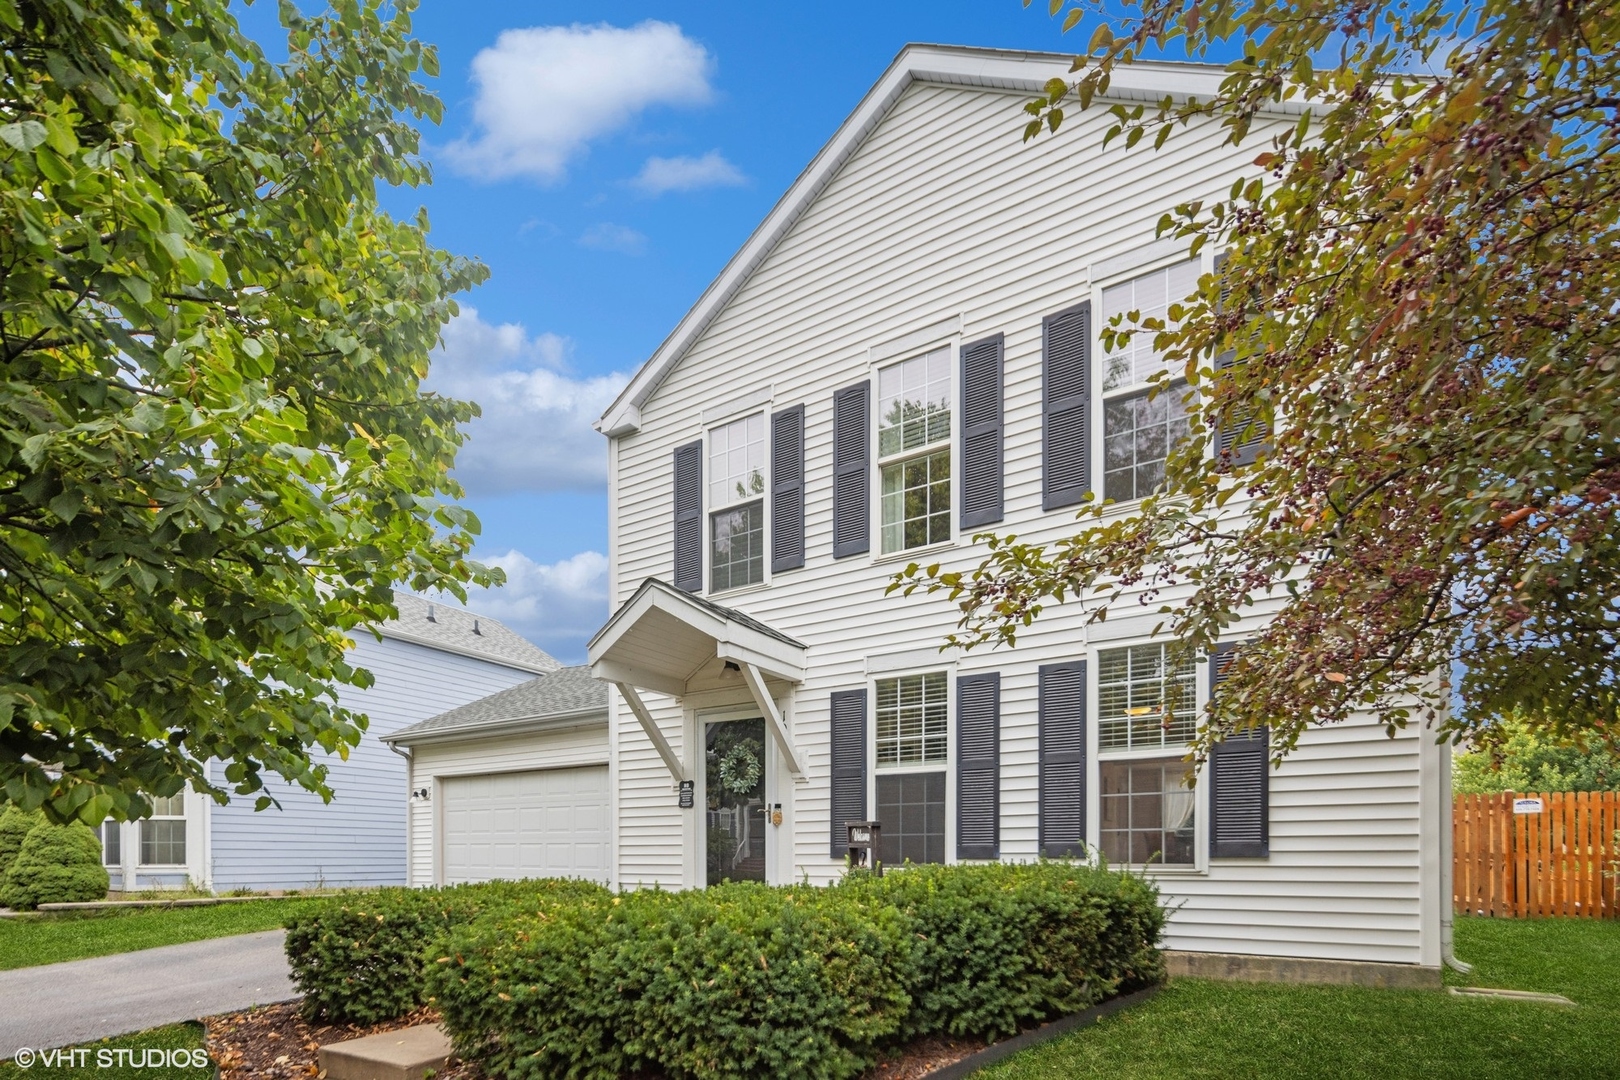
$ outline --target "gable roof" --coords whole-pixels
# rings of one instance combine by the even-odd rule
[[[671,371],[890,110],[903,92],[914,82],[929,82],[1035,95],[1053,78],[1070,81],[1073,54],[1020,51],[911,43],[903,48],[882,76],[677,325],[593,426],[609,438],[636,432],[641,426],[640,410]],[[1157,102],[1164,98],[1213,97],[1225,75],[1224,67],[1205,64],[1139,61],[1116,69],[1111,78],[1107,99]],[[1303,102],[1277,104],[1277,112],[1303,112]],[[1010,112],[1009,126],[1019,122]]]
[[[400,640],[537,674],[551,673],[564,666],[559,661],[498,621],[463,608],[396,591],[394,598],[400,616],[374,627],[384,637]]]
[[[503,731],[515,727],[574,719],[587,721],[598,718],[605,723],[608,704],[607,685],[591,677],[587,667],[563,667],[550,674],[544,675],[409,726],[385,737],[384,742],[408,744],[448,736],[467,736],[486,731]]]

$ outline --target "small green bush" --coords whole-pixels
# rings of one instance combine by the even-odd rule
[[[521,909],[496,905],[447,932],[427,969],[426,983],[461,1056],[483,1060],[487,1073],[505,1080],[603,1080],[633,1073],[691,1079],[786,1075],[842,1080],[871,1068],[887,1045],[932,1033],[994,1037],[1163,979],[1163,961],[1156,944],[1165,919],[1153,886],[1139,878],[1068,863],[911,868],[880,879],[857,877],[827,889],[736,884],[672,894],[653,891],[587,897],[547,896]]]
[[[510,907],[517,912],[545,897],[582,898],[609,894],[601,885],[575,880],[546,879],[425,889],[389,888],[363,894],[332,897],[304,908],[287,920],[285,946],[294,982],[303,997],[302,1009],[307,1018],[338,1022],[374,1023],[404,1015],[423,1003],[423,954],[449,929],[464,924],[491,908]]]
[[[79,822],[61,826],[42,822],[29,831],[0,888],[0,903],[17,910],[31,910],[43,903],[77,902],[105,900],[110,884],[109,874],[101,862],[101,847],[94,831]]]
[[[27,812],[15,806],[8,806],[0,816],[0,887],[3,883],[28,833],[38,824],[46,819],[38,812]]]

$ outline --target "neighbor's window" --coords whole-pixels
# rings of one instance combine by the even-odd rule
[[[951,348],[943,347],[882,369],[878,378],[878,448],[881,491],[881,552],[889,553],[950,540],[951,468]]]
[[[1098,732],[1102,851],[1107,859],[1118,864],[1191,865],[1194,861],[1195,795],[1188,783],[1190,766],[1181,757],[1196,731],[1196,666],[1190,657],[1181,658],[1164,643],[1102,650],[1098,655]]]
[[[108,820],[103,822],[100,830],[101,834],[103,857],[103,865],[115,867],[121,865],[122,861],[121,837],[121,824],[114,820]]]
[[[1190,765],[1179,758],[1142,761],[1103,761],[1100,766],[1101,816],[1101,848],[1105,859],[1116,865],[1191,865],[1194,861],[1195,791],[1188,786]]]
[[[1104,456],[1103,497],[1121,502],[1141,499],[1164,486],[1165,463],[1172,446],[1189,431],[1185,402],[1186,386],[1178,382],[1150,398],[1148,386],[1167,366],[1153,346],[1154,331],[1137,331],[1128,344],[1107,353],[1102,383]],[[1134,323],[1133,312],[1141,319],[1155,318],[1169,323],[1169,307],[1195,292],[1202,265],[1196,258],[1103,289],[1101,326],[1110,326],[1115,316],[1123,316],[1125,326]]]
[[[721,591],[764,581],[765,416],[759,413],[711,430],[709,437],[710,570],[712,591]]]
[[[886,865],[898,866],[904,863],[939,863],[945,860],[946,766],[948,759],[948,680],[943,671],[878,680],[876,687],[876,816],[882,827],[880,857]]]
[[[186,823],[184,817],[184,793],[153,800],[154,812],[151,817],[140,822],[140,862],[144,865],[184,865],[186,861]]]

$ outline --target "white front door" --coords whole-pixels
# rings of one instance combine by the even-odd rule
[[[441,782],[442,825],[440,881],[444,884],[535,877],[580,877],[607,883],[610,873],[608,795],[608,772],[606,765],[443,778]]]

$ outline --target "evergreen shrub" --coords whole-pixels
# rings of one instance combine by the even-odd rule
[[[82,823],[59,825],[41,822],[28,832],[0,887],[0,903],[15,910],[32,910],[42,903],[80,902],[105,900],[110,886],[109,874],[102,864],[101,845],[94,831]]]
[[[634,1074],[687,1078],[794,1076],[841,1080],[869,1069],[889,1046],[929,1034],[997,1037],[1162,979],[1164,970],[1157,944],[1165,919],[1154,887],[1138,877],[1068,863],[908,868],[879,879],[859,875],[826,889],[736,884],[671,894],[648,890],[576,897],[552,893],[519,906],[497,905],[448,929],[426,967],[427,989],[462,1057],[482,1060],[487,1074],[507,1080],[599,1080]]]
[[[305,1017],[333,1022],[374,1023],[404,1015],[423,1004],[423,961],[430,944],[450,930],[493,908],[508,906],[518,910],[545,897],[580,898],[609,894],[601,885],[575,880],[544,879],[420,889],[394,888],[330,897],[303,907],[287,920],[285,947],[295,984],[302,995]]]
[[[0,812],[0,887],[4,884],[5,878],[27,835],[35,826],[46,819],[40,812],[27,812],[13,805]]]

